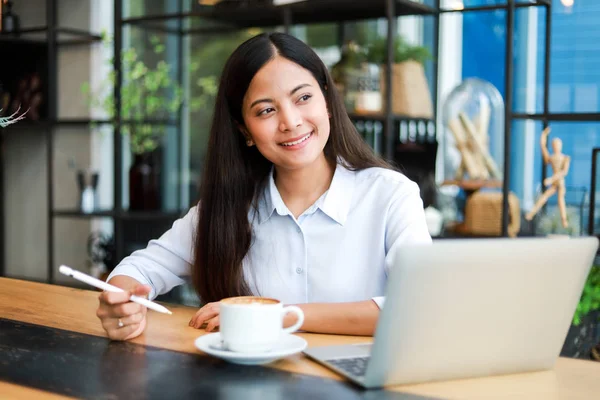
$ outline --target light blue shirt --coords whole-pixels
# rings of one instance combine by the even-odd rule
[[[252,210],[249,215],[253,231],[253,242],[243,262],[244,275],[253,294],[278,299],[287,304],[315,302],[351,302],[372,299],[381,307],[383,303],[387,276],[391,263],[391,249],[402,245],[431,243],[418,186],[400,173],[380,168],[371,168],[359,171],[351,171],[338,164],[329,189],[310,207],[297,220],[283,202],[271,174],[268,183],[258,199],[258,214]],[[189,276],[193,255],[193,240],[197,219],[197,210],[194,206],[185,216],[174,223],[171,229],[158,239],[150,241],[147,248],[135,252],[123,259],[110,275],[109,279],[116,275],[126,275],[152,287],[150,299],[167,292],[176,286],[184,283],[184,278]]]

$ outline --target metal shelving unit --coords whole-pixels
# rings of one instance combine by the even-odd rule
[[[56,209],[53,201],[54,189],[54,175],[53,166],[55,130],[60,127],[86,127],[103,124],[113,124],[115,121],[80,118],[59,119],[57,111],[57,97],[58,89],[57,62],[59,49],[65,46],[83,46],[101,42],[101,35],[82,30],[59,27],[57,21],[57,7],[59,0],[46,0],[46,25],[32,28],[21,29],[18,37],[0,34],[0,49],[7,44],[38,46],[44,47],[46,55],[45,66],[45,79],[47,83],[46,94],[49,100],[46,104],[45,118],[36,121],[26,120],[19,122],[19,129],[25,127],[39,130],[44,136],[47,148],[47,198],[48,220],[47,233],[48,237],[47,250],[48,265],[45,282],[52,283],[54,279],[54,227],[56,218],[84,219],[99,218],[112,218],[115,222],[115,236],[122,237],[121,232],[117,227],[122,228],[122,221],[137,222],[143,222],[147,221],[161,223],[173,221],[179,217],[182,213],[166,212],[129,212],[117,206],[110,210],[97,211],[92,213],[84,213],[76,209],[68,210]],[[5,257],[4,244],[5,222],[3,201],[4,179],[1,167],[4,161],[0,150],[0,277],[5,275]],[[150,124],[175,125],[176,121],[150,120]],[[33,34],[45,34],[44,39],[31,39],[26,36]],[[115,134],[116,143],[120,143],[121,137]],[[122,125],[135,122],[129,121],[121,121]],[[120,164],[115,153],[115,165]],[[121,195],[119,189],[118,197],[120,205]],[[2,135],[0,135],[0,149],[2,145]],[[117,178],[117,170],[115,170],[115,183]],[[121,169],[118,174],[119,183]]]
[[[310,0],[278,6],[268,4],[236,7],[208,6],[193,2],[190,12],[184,12],[183,1],[179,1],[179,12],[159,15],[148,15],[140,17],[121,18],[122,13],[119,9],[122,5],[122,0],[116,0],[115,5],[115,31],[121,31],[124,26],[131,26],[180,36],[210,34],[235,31],[247,28],[265,28],[282,27],[287,33],[294,24],[337,23],[343,31],[343,22],[383,18],[388,21],[388,36],[395,36],[396,28],[396,17],[412,15],[432,16],[435,20],[433,36],[436,40],[433,50],[434,59],[437,59],[437,39],[439,28],[439,0],[435,1],[435,7],[407,0]],[[356,121],[377,121],[384,124],[383,143],[377,146],[389,160],[394,158],[394,127],[402,121],[412,120],[408,117],[393,115],[389,107],[380,115],[354,115]],[[204,28],[176,29],[165,27],[167,21],[178,21],[181,28],[183,20],[188,21],[199,18],[208,25],[215,24]],[[436,102],[437,82],[433,82],[434,106]],[[388,65],[393,64],[392,51],[389,51]],[[391,69],[387,68],[387,82],[391,82]],[[387,90],[388,98],[387,104],[391,104],[391,91]],[[434,75],[437,81],[437,67],[434,62]],[[120,44],[115,43],[115,54],[117,54],[117,48]],[[116,60],[115,69],[120,68]],[[393,43],[389,40],[389,50]],[[339,36],[343,39],[343,32]]]
[[[506,39],[504,72],[505,70],[504,91],[505,114],[504,123],[504,143],[502,191],[503,195],[502,208],[502,219],[501,224],[503,237],[508,237],[509,213],[508,199],[510,191],[510,172],[512,125],[515,120],[522,119],[534,119],[543,121],[544,129],[552,118],[548,108],[549,102],[550,54],[551,18],[551,0],[531,0],[527,2],[520,2],[516,0],[506,0],[505,4],[466,7],[460,10],[440,10],[440,13],[486,12],[500,10],[506,12]],[[544,34],[545,38],[544,59],[544,86],[543,97],[544,105],[542,114],[533,114],[517,113],[513,111],[514,73],[513,59],[514,55],[515,19],[516,10],[530,7],[544,7],[546,11],[545,20],[546,28]]]
[[[288,32],[295,24],[308,24],[332,22],[343,28],[343,22],[381,18],[387,18],[389,35],[396,33],[396,17],[410,15],[429,15],[435,18],[433,38],[437,38],[432,55],[437,58],[437,39],[439,29],[439,20],[438,16],[439,2],[436,0],[436,8],[406,0],[312,0],[280,6],[268,5],[258,5],[250,7],[227,8],[218,6],[205,6],[192,2],[191,9],[187,13],[183,0],[178,1],[176,13],[123,18],[123,0],[114,0],[114,68],[116,75],[115,101],[116,109],[120,109],[120,88],[122,84],[121,61],[120,56],[123,44],[123,32],[126,27],[134,26],[149,31],[165,33],[178,38],[177,52],[179,69],[178,74],[181,85],[182,69],[182,38],[197,35],[231,32],[252,27],[270,29],[277,26]],[[372,145],[388,158],[393,159],[397,136],[393,132],[398,131],[401,124],[419,120],[393,115],[391,111],[391,91],[388,90],[388,109],[380,115],[372,116],[354,116],[354,122],[376,123],[382,126],[381,135],[377,137],[381,142]],[[123,151],[118,129],[114,131],[115,154],[114,175],[115,205],[121,204],[122,167],[121,163]],[[114,211],[116,258],[120,259],[126,255],[122,234],[126,220],[135,218],[116,207]],[[201,28],[192,27],[184,29],[184,21],[189,21],[201,19],[206,26]],[[430,132],[436,129],[433,118],[425,124],[430,138],[436,136]],[[117,110],[116,121],[118,127],[122,122]],[[387,82],[391,82],[391,69],[388,68]],[[434,82],[432,90],[434,94],[438,91]],[[394,61],[390,51],[389,65]],[[437,68],[434,62],[434,76],[437,76]],[[344,36],[341,28],[340,40]],[[180,127],[178,119],[175,126]],[[151,217],[156,220],[162,217]]]
[[[49,239],[48,248],[49,261],[47,281],[52,282],[53,231],[54,227],[52,218],[53,206],[52,198],[53,192],[53,171],[52,160],[54,141],[54,130],[58,127],[64,125],[88,125],[95,121],[87,120],[64,120],[58,119],[57,110],[57,54],[59,47],[88,45],[101,41],[101,36],[93,33],[81,30],[61,27],[57,25],[57,0],[46,0],[46,25],[19,30],[20,36],[16,37],[8,34],[0,34],[0,49],[7,44],[16,44],[24,46],[42,46],[46,54],[45,67],[45,76],[41,76],[47,82],[45,93],[47,100],[45,104],[45,118],[38,121],[25,120],[19,123],[20,127],[28,127],[40,130],[45,133],[45,139],[48,151],[47,167],[48,183],[47,187],[48,193],[48,235]],[[4,216],[3,193],[0,193],[0,276],[5,275],[4,228]],[[30,39],[22,35],[45,34],[45,39]],[[4,184],[2,173],[0,174],[0,192],[4,190]],[[0,172],[4,161],[0,154]],[[68,39],[61,38],[68,35]]]
[[[432,15],[436,13],[436,8],[409,0],[358,0],[354,1],[344,0],[307,0],[307,1],[278,6],[266,4],[261,5],[233,7],[212,6],[202,5],[197,2],[192,2],[192,8],[190,12],[181,12],[183,8],[177,13],[127,18],[123,20],[123,24],[138,25],[153,28],[159,28],[155,23],[171,20],[177,20],[189,18],[201,18],[223,24],[222,26],[208,27],[204,30],[184,30],[182,34],[213,33],[220,30],[267,27],[280,26],[289,27],[293,24],[308,24],[365,20],[386,17],[391,2],[394,16],[421,15]],[[165,30],[165,32],[178,33],[174,30]]]
[[[59,210],[55,209],[52,213],[53,217],[76,218],[81,218],[85,219],[94,218],[111,218],[129,221],[168,221],[176,219],[180,217],[182,213],[176,212],[162,212],[140,211],[125,211],[105,210],[101,210],[88,213],[84,213],[76,209],[63,209]]]
[[[527,2],[508,0],[503,4],[465,7],[461,9],[441,9],[440,0],[434,0],[432,6],[409,0],[308,0],[281,6],[265,5],[231,8],[221,8],[217,6],[204,6],[194,2],[190,12],[182,12],[184,2],[180,2],[179,13],[128,18],[115,21],[115,26],[134,25],[168,33],[183,35],[224,32],[250,27],[263,28],[282,26],[286,32],[295,24],[332,23],[380,18],[386,18],[388,39],[396,35],[396,17],[411,15],[432,16],[434,20],[433,35],[435,42],[432,51],[435,61],[438,57],[438,44],[440,16],[447,13],[461,13],[499,11],[506,11],[505,86],[505,113],[503,190],[502,215],[502,236],[508,236],[508,197],[510,185],[510,155],[512,122],[518,119],[535,119],[542,120],[545,128],[550,120],[559,116],[550,114],[548,106],[550,59],[551,0],[531,0]],[[545,7],[546,11],[544,86],[544,113],[531,115],[513,112],[513,78],[514,23],[516,10],[530,7]],[[383,123],[382,143],[377,143],[377,137],[373,137],[373,146],[377,149],[388,159],[393,161],[395,153],[403,144],[398,126],[404,121],[410,123],[411,119],[395,115],[391,111],[391,90],[386,90],[386,111],[380,116],[361,116],[351,115],[356,122]],[[165,28],[162,23],[166,21],[190,19],[195,18],[214,21],[215,26],[198,29],[176,30]],[[392,45],[392,40],[388,40],[388,56],[386,72],[386,81],[391,88]],[[435,110],[437,108],[437,89],[438,63],[434,62],[433,98]],[[594,118],[595,114],[583,117]],[[431,122],[435,122],[435,115]]]
[[[297,24],[338,23],[340,46],[344,36],[343,22],[382,18],[386,20],[388,38],[396,35],[396,17],[413,15],[433,17],[433,58],[437,61],[440,17],[444,14],[504,10],[507,16],[506,27],[507,33],[505,95],[506,112],[505,116],[503,204],[502,232],[506,237],[508,224],[508,200],[511,127],[513,121],[519,119],[542,120],[545,128],[550,120],[581,120],[572,115],[552,114],[548,108],[550,29],[551,25],[551,0],[540,0],[523,3],[510,0],[505,4],[464,8],[460,10],[440,8],[440,0],[433,0],[431,6],[408,0],[312,0],[280,6],[267,5],[250,7],[224,8],[217,6],[203,6],[194,1],[189,12],[184,12],[184,0],[178,0],[177,13],[127,18],[123,18],[123,0],[114,0],[114,69],[117,77],[114,96],[117,113],[115,121],[95,121],[83,119],[57,120],[56,102],[49,102],[48,119],[37,124],[49,131],[46,138],[49,151],[48,164],[48,237],[48,281],[52,282],[54,267],[53,263],[54,245],[53,236],[54,218],[110,218],[114,220],[116,259],[126,256],[125,230],[131,228],[130,223],[168,223],[180,217],[181,212],[132,212],[122,209],[123,148],[119,126],[132,122],[121,120],[120,110],[121,70],[121,54],[123,43],[123,31],[128,25],[178,36],[179,77],[182,81],[182,38],[189,36],[234,31],[251,27],[271,29],[276,26],[288,31]],[[114,132],[114,209],[85,214],[75,210],[58,210],[54,208],[52,169],[53,129],[57,126],[86,126],[93,123],[117,123]],[[514,113],[511,106],[513,95],[513,68],[512,64],[515,10],[524,7],[546,7],[544,105],[543,114]],[[349,115],[356,124],[376,123],[382,129],[379,136],[374,135],[372,145],[392,161],[398,148],[413,152],[419,144],[436,142],[435,123],[437,116],[429,120],[415,119],[392,114],[391,90],[386,90],[386,110],[380,115]],[[79,45],[100,41],[100,36],[87,32],[61,29],[56,23],[56,0],[46,0],[47,14],[47,26],[35,29],[47,33],[49,93],[54,96],[57,90],[57,47],[62,44]],[[434,110],[438,108],[437,90],[438,63],[434,60],[432,87]],[[388,52],[386,80],[391,88],[392,41],[388,40]],[[208,26],[188,28],[183,22],[200,18]],[[58,41],[58,33],[73,35],[77,38],[62,42]],[[180,118],[175,121],[152,121],[158,123],[181,127]],[[582,114],[583,120],[598,120],[599,114]],[[177,28],[167,27],[168,21],[176,21]],[[0,212],[0,236],[3,232],[3,218]],[[0,237],[0,253],[3,257],[3,238]],[[413,124],[418,135],[411,135]],[[0,275],[4,263],[0,259]],[[181,147],[177,151],[181,157]]]

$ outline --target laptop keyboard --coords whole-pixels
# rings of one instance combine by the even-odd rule
[[[365,375],[368,363],[369,357],[354,357],[352,358],[334,359],[326,360],[327,362],[340,369],[350,374],[358,377],[362,377]]]

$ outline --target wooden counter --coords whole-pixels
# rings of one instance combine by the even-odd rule
[[[398,386],[386,389],[386,393],[391,394],[395,392],[403,398],[451,398],[472,399],[491,398],[506,399],[585,399],[600,398],[600,363],[573,359],[559,358],[554,369],[550,371],[413,385]],[[0,318],[104,338],[105,334],[95,314],[98,303],[98,292],[4,278],[0,278]],[[194,346],[194,339],[203,334],[204,330],[197,330],[188,326],[188,322],[197,309],[174,305],[167,305],[174,315],[166,315],[149,311],[147,331],[130,343],[191,354],[194,359],[213,363],[218,361],[199,352]],[[319,378],[332,383],[344,378],[299,354],[269,365],[265,370],[277,370]],[[298,334],[307,340],[309,346],[370,342],[372,338],[347,336],[314,334]],[[52,393],[42,396],[38,389],[9,382],[0,382],[0,393],[13,397],[56,398]],[[352,390],[358,395],[383,392],[365,391],[350,384],[344,384],[344,390]],[[0,375],[0,380],[7,380]]]

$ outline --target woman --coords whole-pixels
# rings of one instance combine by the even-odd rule
[[[223,70],[216,101],[199,203],[158,240],[151,241],[146,249],[135,252],[120,263],[108,278],[110,283],[126,289],[125,293],[101,293],[97,314],[110,338],[122,340],[135,337],[144,331],[146,309],[127,300],[130,294],[155,296],[167,292],[190,276],[203,305],[189,325],[199,329],[205,322],[207,332],[219,326],[219,300],[226,297],[252,294],[278,298],[285,303],[299,305],[306,315],[302,330],[327,333],[371,335],[374,331],[384,290],[391,247],[405,244],[430,242],[418,186],[376,156],[360,137],[346,113],[341,99],[325,66],[309,46],[289,34],[260,34],[240,45],[230,57]]]

